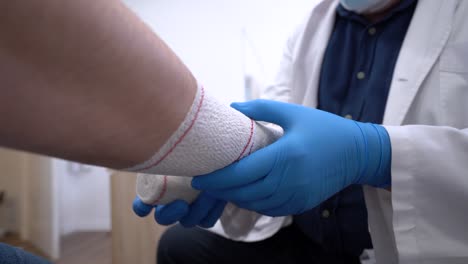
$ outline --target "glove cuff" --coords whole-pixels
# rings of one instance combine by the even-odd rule
[[[364,146],[363,154],[364,164],[361,176],[359,178],[357,183],[369,185],[376,187],[383,188],[387,187],[391,185],[391,142],[388,133],[384,127],[379,125],[368,123],[362,123],[356,122],[360,128],[363,134]]]

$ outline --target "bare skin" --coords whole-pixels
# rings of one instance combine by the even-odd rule
[[[196,92],[197,84],[190,72],[171,50],[143,23],[118,0],[86,0],[74,1],[52,0],[31,0],[27,1],[1,1],[0,6],[0,120],[0,145],[87,163],[116,168],[129,167],[145,160],[156,152],[183,120],[190,107]]]

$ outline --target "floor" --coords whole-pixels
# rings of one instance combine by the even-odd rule
[[[80,264],[84,263],[89,264],[111,264],[112,260],[111,245],[111,234],[108,232],[78,232],[80,233],[75,233],[62,237],[61,244],[61,258],[54,264]],[[48,258],[40,250],[29,243],[20,239],[17,235],[9,235],[0,240],[1,242],[25,249],[27,251],[43,257]]]
[[[111,234],[107,232],[82,232],[78,233],[75,233],[62,237],[61,246],[61,257],[59,261],[55,262],[57,264],[92,264],[96,263],[103,264],[111,264],[112,260],[111,245]]]

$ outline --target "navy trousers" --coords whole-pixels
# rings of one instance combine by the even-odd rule
[[[272,237],[263,241],[250,243],[233,241],[199,228],[186,229],[178,225],[169,228],[163,235],[159,243],[157,254],[157,264],[217,264],[221,263],[226,264],[252,263],[259,264],[303,264],[307,263],[312,264],[338,264],[345,263],[347,264],[360,263],[359,256],[343,255],[331,252],[327,252],[319,245],[315,244],[309,239],[294,225],[284,228]]]
[[[50,262],[38,257],[18,248],[13,247],[6,244],[0,243],[0,264],[50,264]]]

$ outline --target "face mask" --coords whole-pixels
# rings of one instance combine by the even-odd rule
[[[389,5],[392,1],[393,0],[340,0],[340,2],[344,8],[345,8],[350,11],[352,11],[358,13],[370,13],[375,12],[381,10]]]

